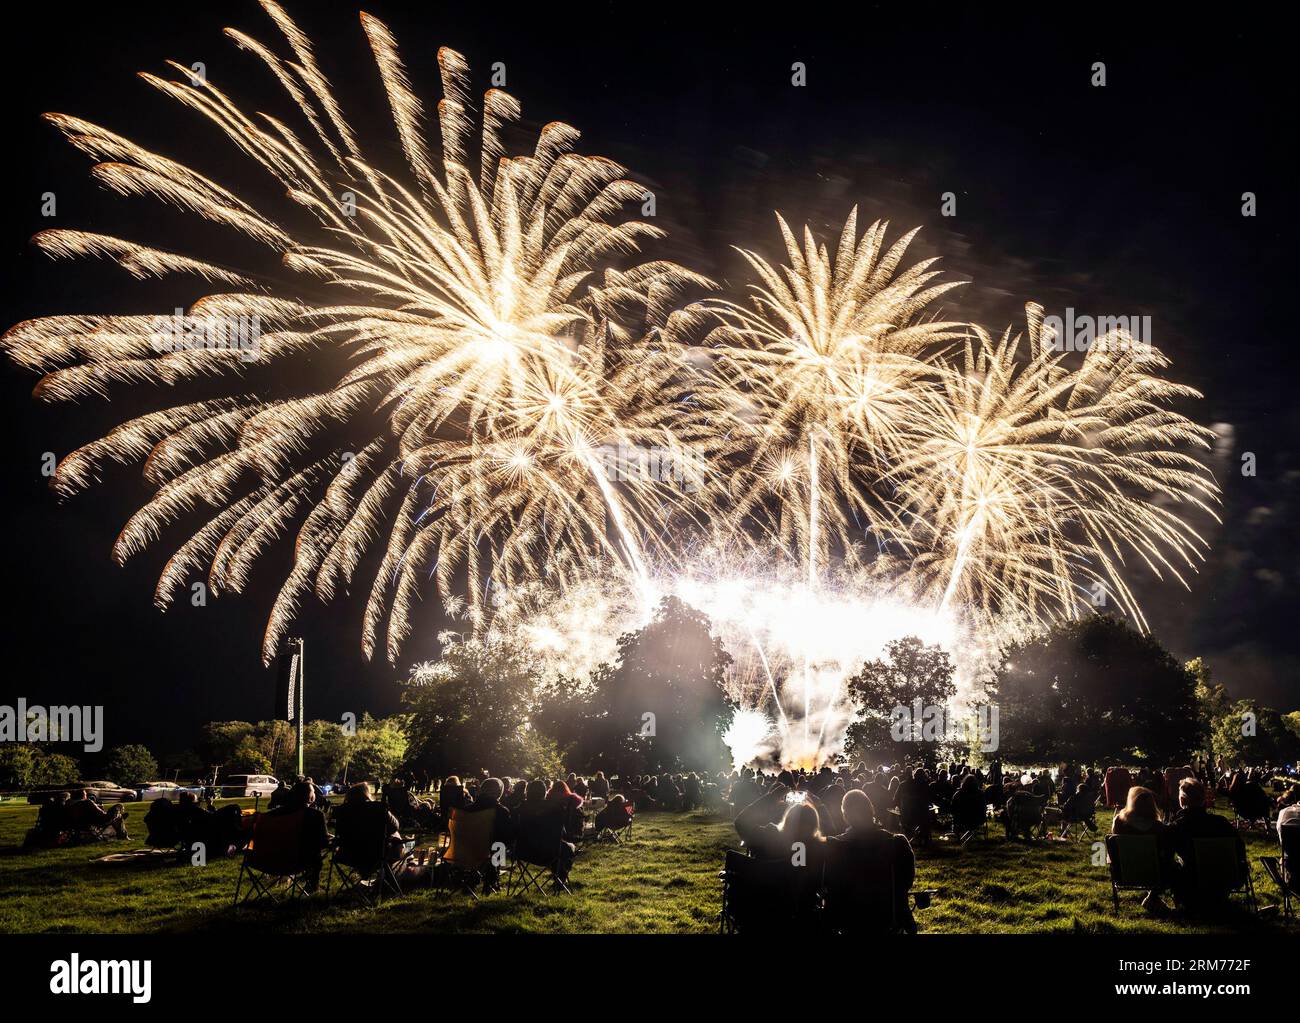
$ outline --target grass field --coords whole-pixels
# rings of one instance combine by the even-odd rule
[[[572,896],[507,898],[502,893],[476,902],[461,894],[420,890],[372,909],[326,904],[320,896],[298,905],[234,910],[231,905],[240,860],[217,860],[202,868],[156,863],[97,864],[90,861],[107,853],[143,847],[142,805],[130,805],[132,841],[24,853],[18,848],[37,808],[10,803],[0,805],[0,933],[164,932],[256,930],[330,932],[499,932],[704,933],[716,931],[721,901],[718,873],[725,849],[737,845],[730,821],[707,814],[638,813],[634,839],[621,845],[587,845],[572,871]],[[931,907],[916,914],[923,932],[1187,932],[1282,929],[1276,913],[1257,918],[1239,910],[1214,925],[1148,917],[1135,894],[1123,895],[1119,914],[1113,911],[1105,866],[1093,866],[1090,843],[1039,843],[1031,847],[1004,840],[999,828],[989,827],[989,838],[964,848],[939,843],[918,853],[918,887],[938,890]],[[1246,836],[1260,905],[1274,905],[1278,896],[1257,860],[1277,853],[1274,835],[1254,831]],[[1101,812],[1097,823],[1108,831],[1111,815]]]

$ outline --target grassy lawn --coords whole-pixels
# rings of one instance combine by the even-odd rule
[[[134,932],[255,929],[324,932],[716,932],[721,899],[717,876],[725,849],[737,845],[730,822],[708,814],[638,813],[634,839],[621,845],[587,845],[572,873],[573,895],[508,899],[500,894],[475,902],[461,894],[421,890],[387,902],[378,910],[326,905],[320,896],[299,906],[231,909],[239,859],[217,860],[202,868],[156,863],[96,864],[92,858],[143,846],[143,804],[128,804],[133,841],[22,853],[18,848],[37,808],[8,802],[0,805],[0,932]],[[1280,927],[1274,918],[1257,919],[1239,911],[1214,926],[1151,919],[1137,906],[1137,894],[1122,895],[1120,914],[1113,913],[1105,866],[1092,866],[1090,843],[1039,843],[1032,847],[1005,841],[999,828],[989,827],[989,838],[964,849],[941,843],[918,853],[918,887],[938,889],[931,908],[917,912],[922,932],[1139,931],[1271,930]],[[1255,831],[1247,835],[1257,894],[1263,906],[1275,904],[1276,892],[1256,860],[1276,853],[1275,835]],[[1098,814],[1099,826],[1109,829],[1110,813]]]

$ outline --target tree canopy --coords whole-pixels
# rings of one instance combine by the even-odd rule
[[[1023,643],[1009,651],[997,676],[996,688],[1000,717],[1000,755],[1015,762],[1142,760],[1164,765],[1184,763],[1204,744],[1204,730],[1199,711],[1195,675],[1151,637],[1110,616],[1091,615],[1083,619],[1060,623],[1045,635]]]

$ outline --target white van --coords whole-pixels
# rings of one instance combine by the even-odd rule
[[[275,791],[279,784],[276,778],[268,775],[234,774],[223,779],[219,786],[220,795],[225,798],[237,798],[261,796],[268,797]]]

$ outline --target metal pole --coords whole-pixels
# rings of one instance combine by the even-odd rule
[[[302,777],[304,773],[304,690],[305,681],[304,658],[304,642],[300,637],[297,641],[298,647],[298,654],[295,723],[297,776]]]

